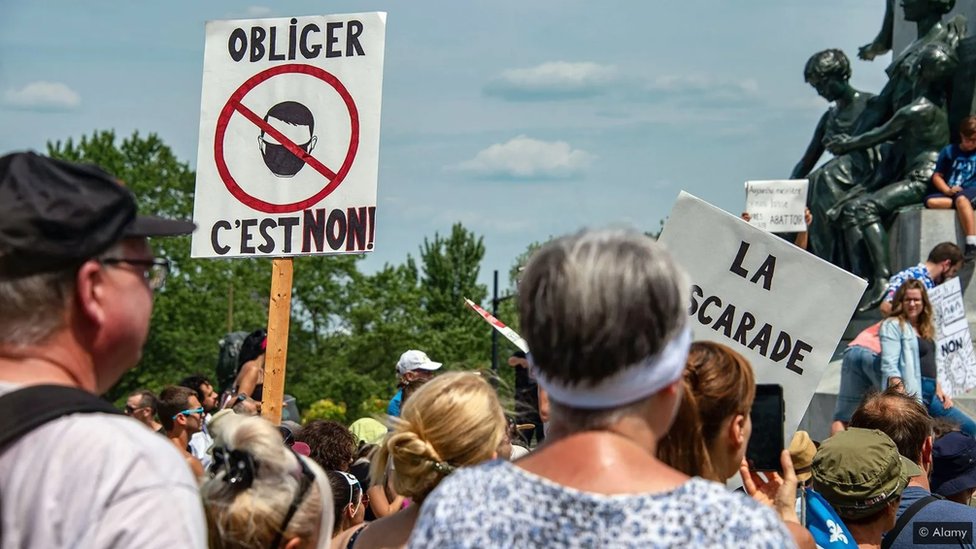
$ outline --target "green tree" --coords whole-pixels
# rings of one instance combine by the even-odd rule
[[[421,300],[428,343],[425,350],[439,361],[449,361],[467,368],[484,366],[490,356],[490,327],[464,306],[465,297],[480,305],[487,296],[487,287],[477,282],[485,250],[483,238],[464,228],[462,224],[457,223],[452,226],[450,235],[444,238],[436,232],[432,240],[425,238],[420,250],[422,273],[420,281]]]

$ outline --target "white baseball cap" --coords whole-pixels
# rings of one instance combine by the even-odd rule
[[[431,371],[439,369],[443,363],[433,362],[423,351],[415,350],[408,350],[402,354],[396,366],[398,375],[402,375],[408,372],[419,369]]]

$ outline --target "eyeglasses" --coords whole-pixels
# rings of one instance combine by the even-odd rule
[[[112,258],[104,258],[99,261],[106,265],[113,265],[126,264],[144,268],[144,276],[150,288],[155,291],[162,287],[166,279],[170,269],[170,261],[164,258],[144,259]]]
[[[294,497],[287,511],[282,524],[270,546],[275,549],[279,546],[290,521],[300,505],[311,486],[315,481],[315,477],[312,471],[298,454],[294,454],[301,468],[301,475],[299,488]]]
[[[131,415],[140,410],[145,409],[150,407],[146,406],[133,407],[127,404],[126,404],[124,408],[124,411],[125,415]]]
[[[198,407],[198,408],[182,410],[173,416],[172,419],[175,420],[181,415],[185,415],[188,416],[198,414],[203,414],[205,410],[203,407]]]

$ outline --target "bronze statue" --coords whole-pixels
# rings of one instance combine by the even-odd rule
[[[886,0],[885,12],[883,17],[882,26],[878,34],[872,42],[859,48],[858,55],[861,60],[872,61],[876,56],[887,54],[892,48],[893,44],[894,12],[894,0]]]
[[[862,149],[854,153],[831,159],[822,168],[810,173],[825,151],[825,143],[834,137],[853,133],[854,124],[866,106],[872,94],[854,89],[849,82],[851,75],[850,63],[846,55],[839,49],[828,49],[815,54],[807,61],[804,71],[805,80],[825,99],[833,104],[823,115],[817,125],[806,151],[792,171],[791,179],[809,178],[808,205],[814,220],[809,230],[809,249],[818,256],[839,264],[844,256],[834,245],[839,239],[839,235],[827,218],[826,211],[833,207],[852,187],[855,183],[868,177],[877,167],[879,156],[875,149]]]
[[[886,184],[901,179],[906,161],[902,147],[874,139],[872,147],[851,149],[809,174],[812,192],[808,200],[814,219],[811,236],[811,250],[819,256],[877,283],[887,270],[887,254],[882,268],[860,240],[865,231],[845,231],[845,238],[837,238],[835,224],[823,222],[823,216],[830,210],[838,211],[865,191],[864,185],[874,192]],[[929,44],[943,44],[954,52],[960,38],[965,32],[965,18],[958,16],[945,26],[940,19],[954,7],[954,0],[902,0],[906,20],[915,22],[919,38],[895,57],[887,69],[889,80],[879,95],[870,99],[854,123],[852,135],[857,136],[883,125],[899,110],[915,100],[916,69],[921,51]],[[837,189],[845,189],[844,198],[838,197]],[[880,210],[887,211],[892,209],[883,204]],[[867,293],[873,295],[881,290],[873,289]],[[877,195],[874,200],[882,200],[885,196]],[[837,147],[835,155],[844,148]]]
[[[950,138],[946,100],[946,85],[954,74],[958,63],[954,45],[934,42],[926,45],[916,55],[917,63],[912,74],[917,78],[915,99],[899,109],[881,126],[854,137],[838,136],[827,142],[827,149],[838,155],[892,141],[892,148],[906,161],[893,182],[886,178],[880,178],[852,192],[857,195],[851,200],[843,202],[829,214],[839,218],[847,242],[864,242],[867,249],[873,278],[859,305],[859,311],[871,310],[880,303],[891,274],[888,265],[886,233],[882,220],[902,206],[921,203],[926,193],[939,151],[948,143]]]

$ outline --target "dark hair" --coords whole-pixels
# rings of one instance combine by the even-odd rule
[[[185,377],[181,380],[178,385],[192,389],[201,403],[203,402],[204,396],[200,388],[204,384],[212,385],[209,379],[201,374],[196,374]]]
[[[353,486],[350,485],[346,477],[338,471],[332,470],[325,470],[332,490],[333,497],[334,519],[333,534],[338,533],[341,527],[342,518],[344,510],[349,503],[355,500],[355,494]],[[362,494],[363,487],[360,484],[359,493]]]
[[[326,470],[348,471],[356,453],[357,445],[356,437],[343,424],[329,420],[315,420],[308,423],[294,435],[295,441],[305,442],[310,448],[310,458]]]
[[[167,432],[174,428],[174,423],[173,416],[189,408],[189,399],[196,396],[196,392],[189,388],[181,386],[168,386],[161,391],[158,400],[158,412],[160,423]]]
[[[658,445],[658,457],[667,464],[689,475],[715,479],[718,473],[712,469],[712,462],[708,450],[719,435],[722,424],[729,418],[737,414],[749,414],[755,395],[755,381],[751,366],[741,354],[719,343],[696,341],[691,345],[683,380],[683,398],[672,427]]]
[[[851,416],[850,427],[880,430],[891,438],[897,447],[901,455],[917,463],[919,462],[925,440],[932,434],[932,421],[923,405],[913,397],[899,392],[890,386],[885,392],[868,394]]]
[[[240,367],[245,363],[255,359],[264,354],[267,351],[261,347],[267,336],[267,332],[263,327],[252,332],[245,337],[241,344],[238,356],[238,361],[237,366],[239,371]]]
[[[847,82],[850,78],[852,73],[848,57],[840,49],[828,49],[816,53],[808,59],[804,69],[804,77],[806,82],[810,82],[826,78],[836,78]]]
[[[139,396],[140,398],[139,407],[143,407],[150,408],[150,409],[154,415],[157,411],[158,407],[158,401],[154,393],[146,389],[139,389],[133,392],[128,396]]]
[[[940,263],[946,260],[950,260],[953,265],[963,261],[963,255],[959,246],[951,242],[942,242],[934,247],[930,252],[928,256],[927,261],[931,263]]]
[[[976,115],[971,115],[964,118],[960,123],[959,127],[959,131],[960,135],[970,139],[976,137]]]
[[[309,126],[310,134],[314,134],[314,118],[312,113],[307,107],[300,103],[292,101],[286,101],[275,105],[269,111],[264,118],[265,122],[272,117],[293,125],[298,125]],[[262,136],[265,134],[262,129]]]
[[[947,417],[940,417],[931,419],[934,440],[938,440],[950,432],[961,432],[961,424],[946,418]]]
[[[687,320],[688,288],[683,272],[673,261],[667,251],[646,235],[626,229],[583,230],[582,232],[550,241],[534,253],[525,269],[519,292],[519,311],[523,335],[529,344],[536,367],[552,380],[577,384],[598,382],[658,353],[685,328]],[[573,402],[560,403],[571,407]]]

